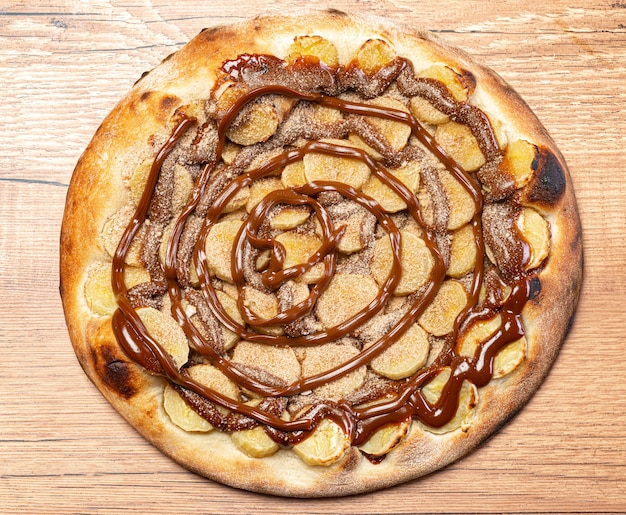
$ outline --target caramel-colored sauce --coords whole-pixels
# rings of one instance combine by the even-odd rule
[[[331,181],[319,181],[270,193],[249,213],[236,237],[231,256],[233,282],[240,291],[238,306],[245,324],[235,321],[220,303],[207,266],[205,244],[210,230],[218,221],[228,203],[240,190],[258,179],[272,175],[311,152],[357,160],[367,165],[373,175],[394,191],[407,205],[407,211],[418,225],[425,228],[417,196],[385,168],[361,149],[318,141],[310,141],[300,147],[286,151],[232,180],[217,196],[208,210],[193,252],[193,257],[202,293],[219,322],[242,339],[260,344],[298,346],[321,345],[348,335],[382,310],[398,285],[401,273],[401,234],[392,217],[372,198],[345,184]],[[458,408],[460,389],[465,380],[479,387],[488,384],[493,375],[493,362],[499,350],[524,335],[520,314],[529,294],[529,280],[521,273],[508,298],[498,310],[502,320],[501,328],[480,345],[474,357],[457,357],[452,344],[429,366],[422,369],[406,381],[396,384],[390,399],[366,408],[357,408],[345,402],[324,402],[316,404],[298,419],[287,422],[274,413],[233,400],[193,380],[175,365],[171,358],[147,331],[129,300],[124,278],[125,259],[134,238],[147,217],[162,164],[196,120],[179,112],[179,122],[155,158],[142,196],[132,220],[124,233],[113,259],[112,285],[119,304],[113,318],[113,328],[119,344],[131,359],[152,372],[163,374],[171,382],[237,414],[266,425],[267,433],[279,443],[292,444],[306,438],[324,417],[338,422],[355,445],[363,444],[379,427],[412,418],[434,427],[443,426],[453,418]],[[337,379],[367,364],[400,338],[418,319],[437,293],[446,275],[446,267],[433,235],[424,228],[423,238],[434,260],[434,266],[427,285],[396,325],[377,341],[350,360],[322,373],[307,377],[285,386],[270,385],[247,375],[214,349],[189,318],[182,306],[183,293],[176,274],[178,247],[187,220],[197,207],[212,178],[212,173],[221,158],[229,125],[245,105],[264,95],[281,95],[357,115],[382,118],[407,124],[416,138],[446,167],[471,195],[476,209],[472,224],[478,254],[467,304],[455,321],[452,342],[456,339],[460,327],[495,313],[477,307],[484,274],[482,257],[485,251],[481,221],[483,199],[479,183],[449,156],[412,114],[399,110],[342,99],[319,92],[305,92],[275,83],[254,88],[238,99],[219,121],[216,159],[204,165],[187,204],[173,226],[163,269],[170,299],[172,315],[183,329],[192,347],[237,384],[266,398],[288,397],[310,390]],[[351,318],[334,327],[296,337],[267,334],[254,329],[293,322],[309,314],[335,274],[336,264],[335,249],[345,230],[343,226],[337,227],[317,196],[324,192],[335,192],[366,209],[390,237],[393,259],[391,270],[375,299]],[[296,278],[319,263],[323,264],[323,274],[306,299],[268,319],[261,318],[244,305],[241,291],[244,286],[244,249],[247,245],[259,250],[271,250],[270,264],[261,274],[263,284],[273,291],[287,280]],[[276,241],[258,234],[270,210],[277,205],[308,206],[320,225],[322,245],[306,263],[283,269],[284,251]],[[283,61],[272,56],[243,56],[224,64],[223,71],[231,81],[239,81],[252,70],[283,66]],[[450,366],[451,374],[438,401],[432,406],[422,394],[422,388],[444,368]],[[438,102],[459,119],[467,119],[469,107],[463,103],[456,103],[437,85]],[[483,136],[483,148],[494,154],[495,138],[487,119],[474,114]],[[299,67],[322,66],[318,61],[297,62]]]

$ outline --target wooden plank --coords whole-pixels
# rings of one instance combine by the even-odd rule
[[[517,2],[408,0],[378,1],[340,0],[318,4],[348,10],[361,9],[432,30],[494,68],[519,91],[550,131],[570,166],[583,220],[586,264],[583,295],[571,332],[554,367],[542,388],[518,416],[477,452],[436,474],[389,490],[342,500],[305,501],[267,497],[223,487],[187,472],[152,448],[120,418],[84,376],[72,351],[65,328],[58,290],[58,236],[66,190],[76,161],[102,119],[136,79],[204,27],[237,20],[268,10],[301,11],[295,2],[261,0],[205,3],[125,0],[89,2],[51,0],[34,3],[3,3],[0,7],[0,83],[5,87],[0,109],[0,314],[0,513],[263,513],[457,513],[480,512],[622,513],[626,511],[626,363],[622,345],[626,330],[626,251],[626,188],[623,176],[626,169],[626,3],[552,0]]]

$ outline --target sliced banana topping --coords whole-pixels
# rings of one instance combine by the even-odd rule
[[[414,234],[403,230],[401,234],[401,278],[394,292],[395,295],[407,295],[416,291],[424,285],[428,280],[435,263],[433,256],[423,240]],[[393,252],[390,237],[386,236],[377,241],[374,246],[374,254],[371,266],[371,272],[377,283],[381,285],[386,281],[393,268]]]
[[[478,345],[486,341],[501,327],[502,321],[501,316],[499,315],[487,320],[480,320],[472,324],[468,330],[461,335],[456,347],[456,351],[460,356],[475,357],[476,350]]]
[[[293,230],[279,234],[275,240],[282,244],[285,250],[286,255],[283,264],[283,270],[293,266],[307,263],[310,258],[318,251],[322,244],[322,240],[314,234],[302,233]],[[323,264],[319,263],[297,278],[298,280],[305,283],[315,283],[323,276]]]
[[[372,74],[395,59],[396,55],[395,51],[391,45],[385,41],[380,39],[369,39],[358,49],[356,56],[356,61],[359,68],[367,74]]]
[[[449,116],[434,107],[426,98],[416,96],[411,98],[410,103],[410,109],[412,114],[420,121],[427,124],[437,125],[446,123],[450,121]]]
[[[372,176],[363,187],[363,193],[372,197],[382,206],[384,210],[390,213],[394,213],[407,208],[405,201],[388,186],[375,176]],[[415,161],[410,161],[401,168],[390,170],[390,173],[411,191],[416,194],[420,181],[420,167],[419,163]]]
[[[163,407],[170,419],[175,425],[188,432],[208,432],[214,429],[212,425],[205,419],[196,413],[184,400],[172,386],[166,383],[163,393]]]
[[[411,135],[411,129],[409,125],[402,122],[376,117],[367,117],[366,120],[389,144],[395,151],[400,151],[405,147]],[[381,97],[367,102],[370,105],[384,107],[408,113],[408,108],[398,100],[390,97]]]
[[[421,71],[417,74],[418,77],[434,79],[444,84],[446,87],[457,101],[466,101],[469,93],[468,88],[463,83],[459,74],[448,66],[440,65],[434,65]]]
[[[438,125],[435,134],[435,138],[448,154],[465,170],[470,172],[478,169],[486,162],[481,150],[476,139],[468,126],[455,122],[451,121],[444,124]]]
[[[336,274],[331,280],[329,286],[319,298],[316,307],[316,314],[322,324],[328,328],[334,327],[351,318],[364,308],[377,297],[379,289],[376,283],[371,277],[357,274]]]
[[[460,278],[464,276],[475,268],[478,252],[473,228],[471,224],[465,224],[462,228],[455,231],[452,235],[449,264],[447,270],[447,275],[454,278]]]
[[[277,230],[285,230],[294,229],[308,220],[310,216],[310,211],[304,207],[287,207],[280,210],[280,211],[273,215],[270,221],[270,228]]]
[[[102,226],[100,236],[102,243],[104,249],[110,257],[113,257],[116,251],[127,226],[133,218],[134,214],[134,207],[129,205],[124,207],[109,217]],[[144,224],[139,230],[138,234],[133,241],[125,257],[125,264],[138,267],[143,266],[140,257],[142,242],[145,238],[146,228]]]
[[[143,324],[149,333],[160,346],[169,354],[176,365],[179,369],[187,363],[189,352],[189,347],[187,338],[181,326],[170,316],[152,307],[144,307],[137,309],[137,313]]]
[[[406,378],[412,375],[426,363],[430,349],[430,346],[427,333],[417,324],[413,324],[401,337],[381,354],[371,361],[371,367],[373,371],[385,377],[395,380]]]
[[[294,351],[291,347],[280,347],[251,342],[243,340],[239,342],[233,351],[232,363],[238,363],[263,370],[274,376],[283,380],[286,385],[291,384],[299,379],[301,374],[301,367]]]
[[[525,336],[507,345],[496,354],[493,365],[493,378],[496,379],[500,378],[514,371],[524,360],[526,356],[527,346],[527,342]]]
[[[308,182],[319,181],[337,181],[348,185],[358,190],[364,185],[369,178],[371,173],[369,168],[366,164],[359,160],[346,157],[340,157],[314,152],[305,154],[303,159],[305,171],[305,176]],[[334,140],[322,140],[328,143],[333,143],[337,145],[356,148],[354,144],[347,140]]]
[[[231,267],[233,245],[243,222],[236,220],[220,222],[212,227],[206,239],[206,259],[208,268],[210,273],[225,281],[233,282]]]
[[[448,206],[450,211],[447,226],[448,230],[454,230],[458,229],[471,221],[475,213],[475,205],[472,197],[462,184],[448,171],[439,171],[439,179],[445,192]]]
[[[295,452],[302,460],[310,465],[319,466],[328,466],[340,460],[350,446],[350,441],[339,425],[329,419],[323,419],[308,438],[297,444],[292,448]]]
[[[249,197],[246,206],[246,210],[248,213],[252,212],[259,202],[271,192],[284,189],[284,186],[280,178],[274,177],[267,177],[254,181],[249,188]]]
[[[242,293],[244,306],[263,321],[266,321],[274,317],[278,314],[278,300],[276,296],[272,294],[263,292],[251,286],[245,286]],[[261,326],[257,327],[258,331],[264,333],[277,335],[282,333],[282,327],[278,325],[276,326]]]
[[[479,397],[477,387],[468,381],[463,381],[459,395],[459,403],[456,413],[452,419],[444,425],[440,427],[432,427],[424,424],[424,428],[430,432],[437,434],[444,434],[459,429],[466,431],[470,428],[473,411],[478,402]],[[450,377],[451,372],[450,368],[445,368],[432,380],[423,387],[422,392],[425,398],[431,405],[435,405],[442,393],[444,387]]]
[[[315,35],[316,36],[299,36],[295,37],[293,42],[287,51],[287,56],[285,60],[292,65],[299,57],[306,56],[316,57],[330,67],[337,67],[339,64],[338,53],[335,45],[323,37]]]
[[[251,105],[243,120],[238,125],[236,119],[227,132],[227,137],[233,142],[237,144],[246,146],[265,141],[274,134],[280,123],[281,119],[274,105],[267,103],[257,103]]]
[[[265,430],[262,426],[258,426],[251,429],[236,431],[231,434],[231,439],[237,448],[249,456],[255,458],[262,458],[270,456],[274,454],[280,449],[279,445],[268,436]]]
[[[356,348],[350,345],[343,344],[328,343],[320,346],[307,348],[305,352],[305,356],[302,362],[302,373],[304,377],[310,377],[325,372],[345,363],[358,356],[359,352]],[[335,400],[339,400],[343,398],[361,387],[365,379],[366,371],[366,367],[362,366],[351,372],[337,379],[327,383],[314,389],[314,393],[320,398]]]
[[[187,369],[188,374],[192,379],[200,384],[209,388],[235,401],[239,401],[241,396],[239,387],[216,367],[209,364],[201,364],[192,366]],[[224,415],[230,413],[227,409],[217,405],[217,409]]]
[[[411,425],[411,419],[406,420],[398,423],[394,423],[386,425],[376,431],[372,435],[364,444],[359,447],[361,451],[371,456],[377,457],[386,455],[388,453],[401,442],[403,438],[407,435]]]
[[[301,186],[307,183],[307,179],[305,173],[305,166],[303,161],[297,161],[286,166],[283,170],[281,176],[281,182],[285,188],[292,188]]]
[[[539,154],[536,146],[524,140],[514,140],[507,146],[504,158],[500,166],[502,170],[511,174],[516,184],[517,188],[521,188],[528,183],[534,172],[533,167],[536,159],[538,158]]]
[[[436,336],[443,336],[453,331],[455,321],[460,312],[466,307],[468,300],[468,296],[462,284],[455,280],[450,279],[443,282],[437,294],[430,305],[427,307],[419,319],[419,324],[429,333]]]
[[[224,292],[222,291],[216,291],[217,298],[226,313],[237,323],[242,326],[244,325],[244,321],[240,313],[236,300]],[[221,328],[224,349],[227,350],[231,349],[239,340],[239,336],[222,325]]]
[[[110,263],[98,262],[91,266],[87,272],[87,277],[84,288],[84,293],[87,304],[90,310],[99,315],[112,315],[118,307],[112,288],[112,272]],[[126,267],[124,277],[126,287],[129,289],[138,284],[146,282],[150,280],[150,275],[145,269],[137,267]]]
[[[525,266],[525,270],[531,270],[539,267],[548,256],[550,249],[550,228],[548,223],[538,212],[531,208],[525,206],[522,210],[517,221],[517,226],[523,237],[530,246],[530,260]]]

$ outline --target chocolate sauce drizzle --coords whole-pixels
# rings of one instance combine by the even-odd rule
[[[208,208],[192,255],[203,296],[220,323],[243,339],[260,344],[302,346],[320,345],[346,336],[383,309],[400,281],[401,234],[393,219],[374,199],[345,184],[331,181],[318,181],[268,194],[243,222],[232,249],[232,278],[240,292],[245,282],[243,268],[245,246],[271,251],[270,265],[260,274],[265,287],[274,291],[287,280],[297,277],[321,262],[325,271],[306,299],[268,319],[258,317],[244,305],[239,294],[239,308],[245,324],[235,322],[220,303],[206,263],[205,244],[209,232],[236,193],[254,181],[273,174],[311,152],[357,160],[367,165],[373,175],[394,191],[407,204],[407,212],[421,227],[425,227],[416,195],[385,168],[361,149],[318,141],[310,141],[300,147],[286,151],[229,182]],[[129,293],[124,281],[125,257],[147,215],[163,162],[190,128],[196,125],[196,119],[177,112],[179,122],[155,158],[143,195],[113,257],[112,285],[119,304],[112,321],[117,340],[129,357],[151,372],[165,375],[192,405],[194,394],[229,410],[247,422],[242,425],[223,423],[225,431],[264,423],[268,434],[283,445],[293,444],[307,437],[323,418],[330,418],[340,425],[355,446],[364,443],[380,426],[413,418],[437,428],[451,420],[457,411],[461,386],[466,379],[481,388],[492,379],[494,358],[500,349],[524,335],[520,313],[529,296],[529,279],[524,276],[522,268],[507,300],[497,309],[502,321],[500,328],[469,357],[457,356],[451,344],[433,363],[394,387],[394,394],[373,406],[357,408],[344,401],[315,403],[302,417],[289,421],[281,419],[276,409],[249,406],[229,398],[197,382],[179,368],[146,329],[129,300]],[[282,95],[300,102],[311,102],[349,114],[387,119],[409,125],[413,134],[467,190],[475,203],[475,215],[471,221],[479,257],[485,255],[481,219],[483,199],[479,183],[450,157],[412,114],[399,110],[346,100],[319,91],[305,91],[275,83],[260,83],[238,99],[219,121],[216,160],[205,163],[185,208],[175,222],[168,245],[163,272],[171,302],[171,313],[188,338],[192,347],[237,384],[271,401],[311,390],[362,367],[394,343],[417,320],[436,295],[446,275],[446,267],[433,235],[425,229],[423,238],[435,261],[427,286],[392,329],[352,359],[328,371],[279,387],[250,377],[226,358],[201,334],[183,308],[183,292],[177,276],[177,256],[184,227],[210,185],[216,165],[220,162],[230,123],[246,105],[265,95]],[[333,277],[336,266],[335,249],[346,228],[336,226],[317,196],[324,192],[335,192],[367,209],[389,235],[393,254],[392,270],[373,301],[356,315],[335,327],[297,337],[277,336],[256,332],[253,328],[291,323],[309,314]],[[477,108],[455,100],[445,87],[433,79],[415,79],[410,62],[399,58],[378,74],[389,84],[397,79],[401,91],[428,98],[437,108],[471,127],[487,159],[499,159],[500,151],[487,117]],[[278,242],[260,235],[261,224],[275,205],[308,206],[322,228],[322,246],[307,262],[283,270],[284,250]],[[224,64],[225,80],[240,81],[259,72],[279,79],[286,63],[272,56],[244,56]],[[484,274],[483,258],[477,258],[467,305],[456,319],[451,341],[456,341],[460,326],[495,316],[496,310],[477,307]],[[323,76],[326,90],[339,88],[329,77],[354,77],[354,66],[332,71],[319,62],[297,60],[296,73],[313,67],[318,76]],[[452,371],[438,401],[432,406],[420,390],[446,366]]]

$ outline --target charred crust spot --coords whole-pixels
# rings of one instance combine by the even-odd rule
[[[536,166],[537,166],[536,172],[530,185],[530,189],[528,195],[528,201],[551,205],[555,204],[564,194],[566,187],[566,180],[564,171],[556,156],[551,152],[541,148],[540,151]],[[535,162],[533,162],[533,167],[535,166]]]
[[[99,375],[107,386],[125,399],[129,399],[137,393],[137,389],[134,383],[134,373],[129,363],[121,359],[115,349],[108,346],[100,346],[94,352],[94,361]]]
[[[145,91],[140,97],[140,101],[144,102],[148,101],[148,100],[152,94],[152,91]]]
[[[346,12],[333,8],[329,8],[327,11],[329,14],[337,16],[341,16],[343,17],[347,16]]]
[[[146,71],[141,74],[141,75],[134,84],[135,86],[138,83],[145,77],[150,73],[150,71]]]
[[[533,300],[537,298],[541,293],[542,289],[542,286],[540,281],[538,277],[534,276],[531,280],[529,286],[529,300]]]
[[[172,58],[176,53],[177,52],[173,52],[169,54],[169,55],[164,58],[162,62],[165,62]]]
[[[169,110],[176,105],[178,101],[177,97],[171,96],[165,96],[160,100],[161,107],[164,111],[168,111]]]

